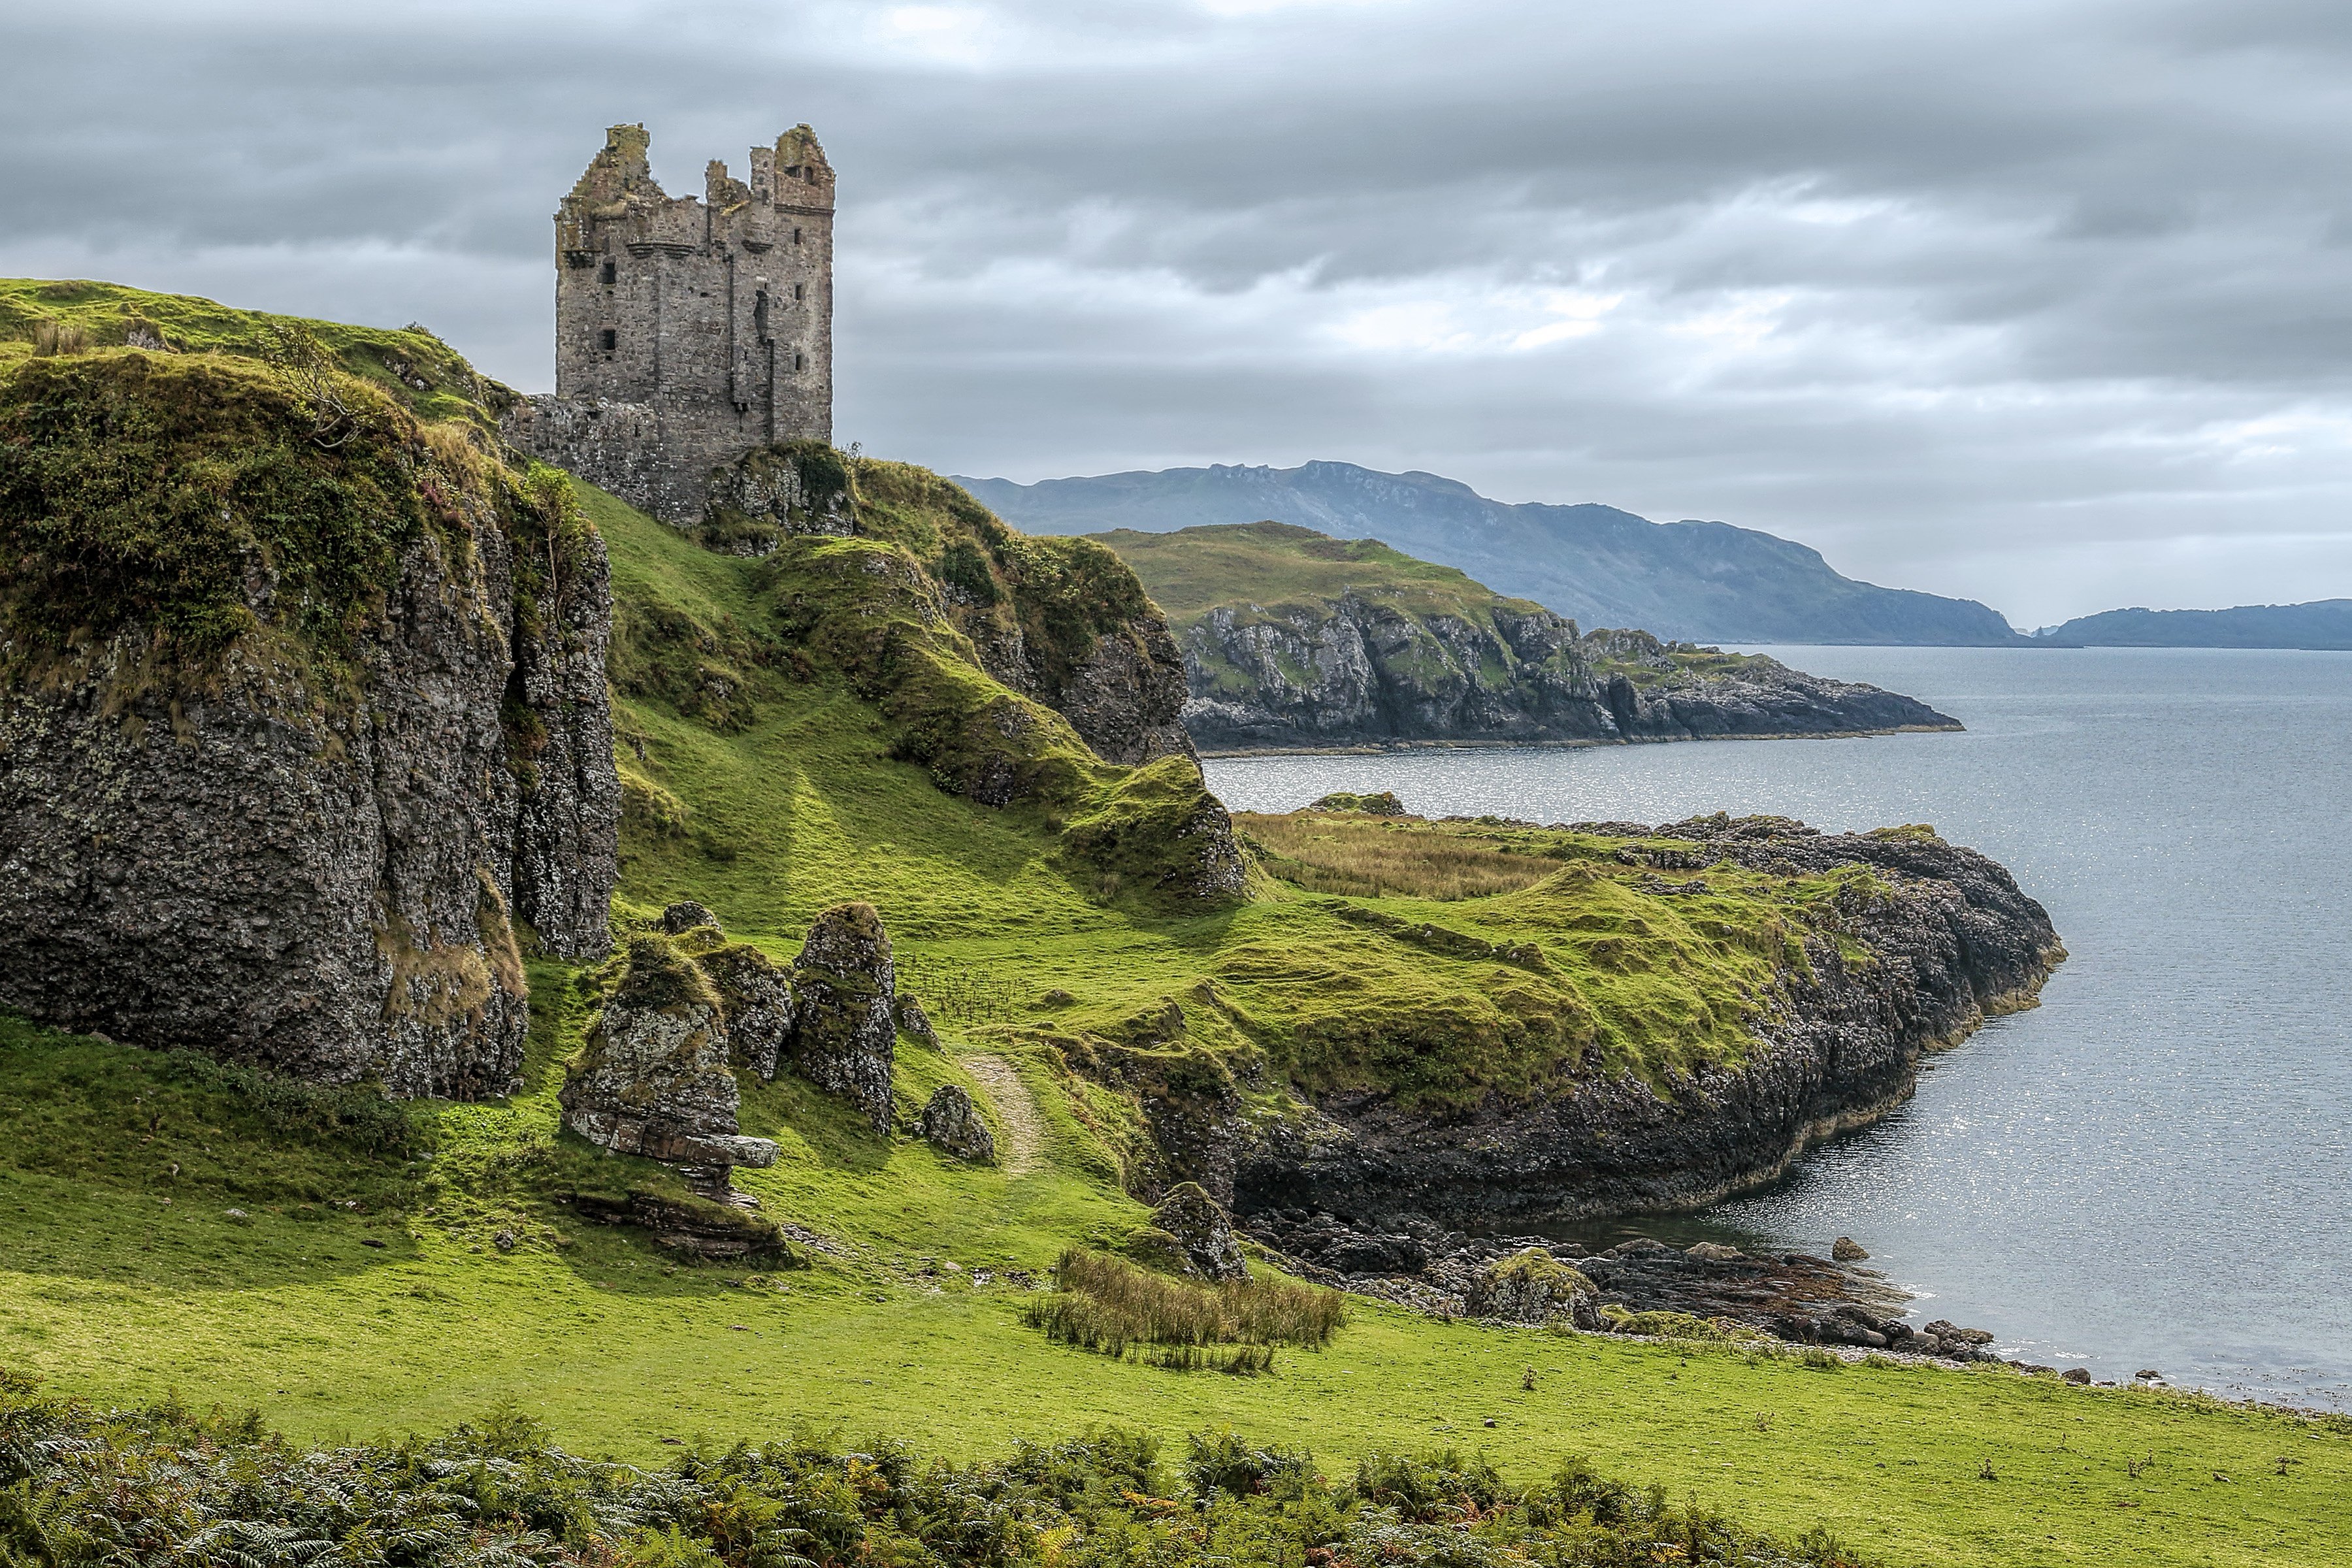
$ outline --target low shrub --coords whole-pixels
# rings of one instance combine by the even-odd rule
[[[1748,1344],[1769,1341],[1769,1334],[1726,1319],[1704,1318],[1683,1312],[1668,1310],[1634,1311],[1613,1302],[1599,1309],[1605,1325],[1614,1331],[1641,1336],[1720,1343]]]

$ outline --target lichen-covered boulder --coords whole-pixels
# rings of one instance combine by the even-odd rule
[[[894,1005],[898,1031],[929,1049],[938,1050],[941,1048],[940,1038],[926,1011],[914,996],[901,994],[895,999]]]
[[[1248,1271],[1227,1214],[1208,1193],[1197,1184],[1186,1182],[1171,1188],[1152,1212],[1150,1225],[1173,1237],[1195,1269],[1207,1278],[1221,1282],[1245,1279]]]
[[[671,903],[666,908],[660,920],[661,929],[669,935],[677,936],[698,927],[719,928],[720,923],[713,911],[698,900],[685,900]]]
[[[1565,1318],[1579,1326],[1596,1326],[1595,1288],[1591,1279],[1540,1247],[1531,1247],[1494,1261],[1474,1276],[1465,1295],[1465,1309],[1475,1317],[1535,1324]]]
[[[608,1150],[707,1170],[773,1163],[776,1145],[766,1140],[739,1136],[740,1088],[729,1066],[728,1038],[718,992],[698,964],[667,939],[647,935],[631,940],[620,984],[593,1027],[559,1094],[565,1127]]]
[[[843,1097],[863,1111],[876,1132],[887,1132],[892,1120],[891,1076],[897,1028],[894,1009],[895,973],[889,940],[877,911],[869,903],[851,902],[823,911],[813,926],[791,976],[796,1013],[790,1054],[795,1068],[820,1087]]]
[[[717,990],[730,1044],[730,1059],[735,1066],[757,1072],[763,1080],[772,1081],[791,1037],[797,1008],[787,973],[758,949],[745,943],[725,943],[695,954],[695,962]]]
[[[995,1155],[992,1133],[967,1091],[958,1085],[948,1084],[936,1090],[918,1120],[918,1132],[937,1150],[953,1158],[974,1163],[992,1163]]]

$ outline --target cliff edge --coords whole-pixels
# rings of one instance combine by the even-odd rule
[[[612,618],[604,548],[559,474],[511,468],[469,393],[480,384],[422,331],[322,337],[304,324],[79,283],[54,286],[72,321],[0,358],[0,1007],[149,1047],[186,1047],[323,1082],[373,1079],[394,1095],[504,1093],[517,1072],[526,1027],[525,951],[583,959],[605,952],[620,807],[604,670]],[[427,424],[415,410],[436,398],[472,416]]]
[[[1960,729],[1958,721],[1907,696],[1811,676],[1769,658],[1664,641],[1643,631],[1580,629],[1537,603],[1498,595],[1455,569],[1414,559],[1374,540],[1340,540],[1293,525],[1262,522],[1151,533],[1123,531],[1095,536],[1133,567],[1170,620],[1183,658],[1189,691],[1181,721],[1202,749],[1223,752],[1415,744],[1613,743],[1636,741],[1835,735]]]

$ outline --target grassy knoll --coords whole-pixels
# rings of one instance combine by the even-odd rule
[[[100,281],[0,279],[0,374],[29,358],[100,351],[128,344],[176,353],[285,359],[314,344],[331,357],[339,367],[406,404],[423,417],[487,423],[513,394],[478,374],[460,354],[416,323],[396,331],[278,315],[222,305],[201,297],[163,294]]]
[[[1301,614],[1321,620],[1343,596],[1370,602],[1422,628],[1440,617],[1495,634],[1498,619],[1543,615],[1543,605],[1497,594],[1458,569],[1423,561],[1373,539],[1341,540],[1298,525],[1265,521],[1248,524],[1204,525],[1158,533],[1122,529],[1087,537],[1108,546],[1130,566],[1180,633],[1216,610],[1231,615],[1238,625],[1290,621]],[[1726,674],[1771,662],[1762,657],[1658,641],[1643,632],[1593,637],[1584,647],[1591,667],[1604,680],[1619,672],[1644,687]],[[1251,686],[1247,675],[1225,664],[1212,648],[1194,646],[1215,690],[1241,696]]]

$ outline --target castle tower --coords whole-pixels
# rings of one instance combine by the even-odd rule
[[[648,134],[641,125],[616,126],[555,215],[556,391],[509,414],[506,431],[517,444],[674,524],[700,521],[711,472],[763,445],[803,438],[831,440],[834,174],[814,132],[804,124],[751,152],[748,184],[710,162],[703,196],[669,197],[654,179],[647,163]]]

